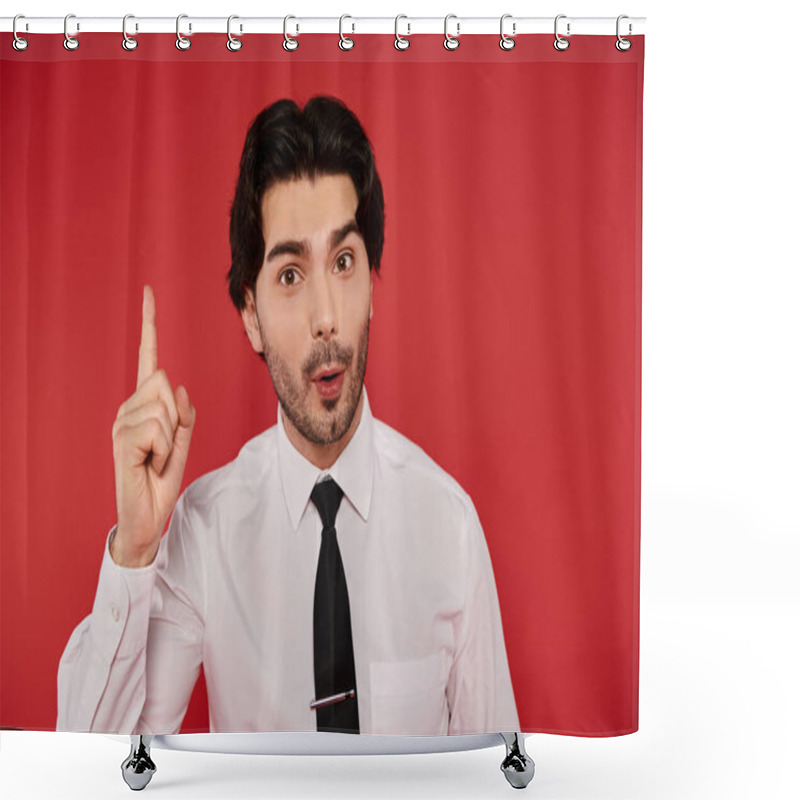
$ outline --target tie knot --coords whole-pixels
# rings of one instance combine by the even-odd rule
[[[311,499],[318,511],[322,520],[324,528],[334,528],[336,516],[343,496],[343,491],[336,482],[331,477],[316,484],[311,494]]]

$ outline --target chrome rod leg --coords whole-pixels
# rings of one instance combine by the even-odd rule
[[[522,789],[528,785],[534,776],[535,768],[534,762],[526,753],[524,745],[524,735],[520,733],[502,733],[506,748],[506,756],[500,767],[510,785],[515,788]]]
[[[150,756],[150,744],[154,735],[131,735],[131,748],[129,756],[123,761],[121,766],[123,779],[132,790],[142,790],[147,786],[156,770],[156,766]]]

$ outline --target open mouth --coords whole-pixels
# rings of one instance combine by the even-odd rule
[[[314,383],[321,397],[328,399],[332,399],[338,396],[342,388],[344,377],[344,370],[321,376],[315,379]]]

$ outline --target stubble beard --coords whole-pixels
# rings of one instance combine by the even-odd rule
[[[305,363],[300,382],[296,380],[286,362],[270,348],[263,334],[261,335],[264,355],[272,383],[282,409],[297,431],[309,442],[322,446],[333,444],[343,437],[352,424],[361,394],[366,370],[369,338],[369,317],[358,340],[355,372],[351,371],[354,348],[342,346],[333,341],[315,350],[311,358]],[[332,399],[321,398],[324,411],[320,413],[313,410],[317,401],[317,390],[307,379],[321,367],[331,363],[342,363],[347,366],[346,377],[340,395]]]

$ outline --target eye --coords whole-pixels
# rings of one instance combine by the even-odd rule
[[[345,271],[348,267],[352,268],[354,258],[353,254],[349,252],[341,253],[337,260],[337,265],[341,265],[344,260],[345,262],[345,268],[341,271]],[[349,258],[349,266],[347,261]]]
[[[296,285],[296,279],[293,277],[291,281],[288,284],[283,281],[284,276],[291,274],[291,275],[296,276],[296,271],[293,267],[285,270],[281,273],[279,277],[279,281],[282,285],[290,287]]]

